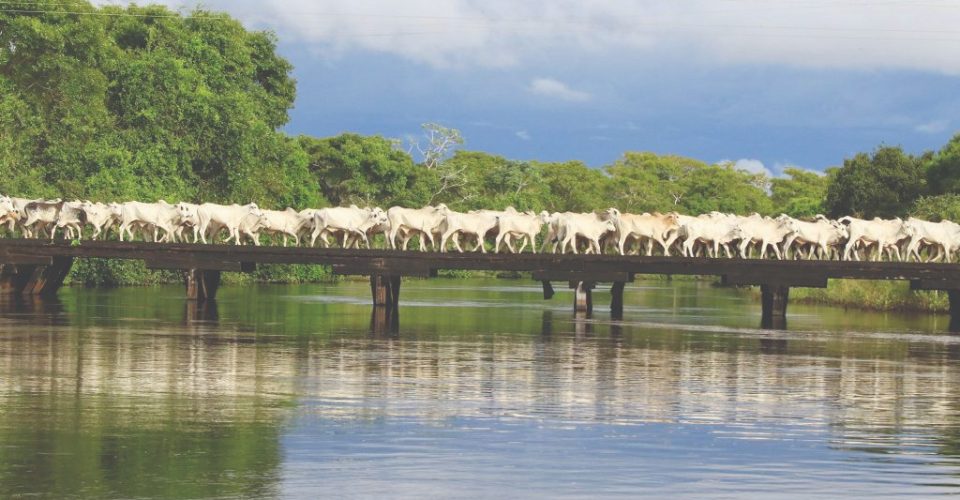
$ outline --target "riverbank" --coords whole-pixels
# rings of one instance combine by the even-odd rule
[[[826,289],[802,288],[791,288],[789,300],[794,303],[821,304],[856,309],[878,311],[935,312],[949,312],[948,293],[941,291],[915,291],[910,289],[910,282],[904,281],[830,280]],[[759,301],[759,291],[756,292]]]

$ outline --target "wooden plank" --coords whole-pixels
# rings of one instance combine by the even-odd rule
[[[916,280],[910,280],[910,286],[911,290],[919,291],[938,290],[960,290],[960,280],[928,279],[918,279]]]
[[[54,256],[33,254],[20,254],[7,252],[0,256],[0,263],[4,264],[37,265],[52,265],[54,260]]]

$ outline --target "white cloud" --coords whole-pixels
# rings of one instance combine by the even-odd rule
[[[529,91],[537,95],[548,97],[571,102],[582,102],[590,100],[592,97],[589,93],[572,89],[564,83],[554,79],[548,78],[534,78],[531,82],[528,88]]]
[[[528,131],[524,130],[518,130],[520,131],[515,132],[515,136],[524,141],[527,141],[531,140],[531,136]]]
[[[770,178],[774,177],[772,171],[766,167],[762,161],[755,159],[739,159],[732,163],[736,169],[745,171],[754,174],[763,174]],[[729,162],[729,160],[724,160],[720,163]]]
[[[335,56],[351,49],[394,54],[412,61],[440,67],[512,66],[531,61],[582,55],[610,58],[613,62],[638,61],[645,57],[673,57],[688,61],[722,65],[751,63],[821,68],[825,67],[870,69],[901,68],[960,74],[960,31],[960,7],[947,0],[923,1],[808,0],[797,2],[761,0],[652,2],[644,0],[528,0],[521,2],[511,0],[328,0],[206,0],[201,4],[208,8],[226,10],[253,26],[274,29],[284,41],[301,41],[323,54]],[[174,7],[196,5],[197,1],[159,0]]]
[[[946,120],[936,120],[917,125],[913,128],[917,132],[927,134],[936,134],[945,131],[949,125],[949,122]]]

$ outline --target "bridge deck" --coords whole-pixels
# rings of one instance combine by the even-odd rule
[[[356,250],[291,247],[148,243],[144,242],[86,241],[74,246],[70,242],[17,239],[0,239],[0,264],[48,264],[55,258],[106,258],[143,260],[150,268],[189,269],[220,271],[250,271],[257,264],[314,264],[331,265],[335,273],[359,275],[431,276],[438,270],[483,270],[532,272],[535,279],[559,281],[614,282],[631,281],[634,274],[699,275],[717,275],[731,284],[803,287],[824,287],[829,279],[911,280],[915,289],[960,289],[960,264],[903,262],[823,261],[790,261],[746,259],[625,256],[613,255],[444,253],[384,250]]]

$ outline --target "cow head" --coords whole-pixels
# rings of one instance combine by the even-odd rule
[[[179,202],[175,206],[180,220],[180,224],[189,225],[194,225],[198,224],[196,211],[195,207],[183,202]]]
[[[19,211],[17,211],[13,204],[12,199],[6,196],[2,196],[0,199],[0,215],[3,218],[9,218],[15,220],[21,219]]]
[[[256,203],[250,203],[244,206],[248,208],[250,214],[259,217],[263,217],[263,213]]]
[[[611,207],[606,210],[602,216],[606,219],[618,220],[621,214],[621,213],[618,209]]]

